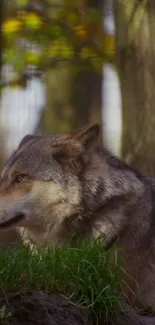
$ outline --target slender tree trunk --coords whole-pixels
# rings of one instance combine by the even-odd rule
[[[101,121],[101,109],[102,105],[101,102],[102,80],[102,72],[97,72],[91,66],[87,69],[79,69],[77,73],[75,74],[72,89],[72,101],[74,108],[75,113],[73,127],[79,127],[85,124],[98,122]],[[103,10],[103,4],[102,0],[88,0],[88,6],[96,8],[101,11]]]
[[[47,96],[47,103],[44,114],[44,130],[50,132],[50,131],[57,132],[63,131],[64,132],[70,131],[72,129],[74,112],[71,103],[71,90],[72,74],[71,67],[70,63],[66,64],[62,63],[56,65],[55,68],[49,70],[46,74]]]
[[[0,237],[0,247],[3,246],[10,246],[11,249],[12,245],[12,244],[19,240],[19,237],[15,229],[12,229],[7,231],[1,232]],[[1,80],[2,62],[3,43],[2,25],[3,21],[4,7],[5,3],[4,0],[0,0],[0,80]],[[0,169],[2,168],[3,162],[2,152],[0,152]],[[0,96],[1,94],[1,87],[0,89]],[[1,142],[3,141],[1,137]]]
[[[74,128],[76,128],[88,123],[100,121],[101,115],[101,90],[102,76],[91,67],[87,68],[83,68],[81,64],[78,69],[69,63],[64,65],[65,64],[61,63],[52,69],[46,74],[47,94],[47,103],[44,115],[44,123],[43,127],[45,131],[70,131]],[[89,6],[94,7],[100,9],[102,4],[102,0],[89,0],[88,3]]]
[[[3,35],[2,30],[3,16],[4,4],[4,0],[0,0],[0,81],[1,79],[1,75],[2,63],[2,59],[3,43]]]
[[[44,130],[49,132],[52,131],[63,131],[65,132],[70,131],[74,128],[77,128],[89,123],[100,121],[101,109],[101,91],[102,75],[92,69],[81,69],[76,73],[76,68],[69,63],[64,66],[63,63],[49,71],[46,75],[47,93],[47,103],[46,108],[44,114]]]
[[[95,122],[99,122],[101,118],[101,93],[102,75],[94,70],[91,66],[89,69],[81,69],[75,76],[73,81],[72,92],[72,104],[74,108],[75,114],[74,113],[73,126],[74,128],[79,127],[80,127],[86,124]]]
[[[126,161],[142,170],[143,172],[155,175],[155,1],[153,0],[142,1],[132,0],[129,1],[113,0],[116,25],[117,61],[121,84],[123,108],[123,136],[122,153],[123,157]]]

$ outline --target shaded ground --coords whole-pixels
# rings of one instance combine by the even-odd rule
[[[41,292],[33,292],[24,296],[16,295],[8,297],[8,302],[6,307],[6,299],[4,303],[4,299],[0,301],[0,307],[4,306],[5,303],[6,309],[3,316],[0,310],[0,325],[92,325],[88,319],[88,311],[85,311],[85,313],[78,308],[67,301],[57,294],[49,294]],[[136,315],[135,312],[128,308],[120,313],[119,317],[107,322],[101,321],[102,325],[106,324],[107,325],[155,325],[155,318],[151,317]]]
[[[41,325],[88,325],[88,317],[81,311],[77,307],[72,305],[67,301],[63,299],[57,294],[50,294],[38,292],[34,292],[25,296],[15,295],[17,296],[8,297],[8,306],[6,309],[5,317],[0,320],[0,325],[36,325],[34,324]],[[1,301],[1,306],[5,304]],[[12,313],[9,317],[8,313]]]

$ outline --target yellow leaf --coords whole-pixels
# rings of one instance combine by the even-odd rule
[[[114,56],[115,54],[115,45],[116,47],[115,43],[116,39],[115,41],[115,36],[106,34],[104,36],[104,45],[103,43],[104,49],[104,54],[108,55],[109,56]]]
[[[22,22],[20,20],[16,19],[10,19],[8,20],[7,20],[3,23],[2,28],[4,33],[8,34],[10,33],[14,33],[20,30],[22,25]]]
[[[50,46],[49,47],[47,53],[48,57],[55,57],[59,55],[60,51],[60,45],[58,41],[56,41]]]
[[[17,6],[26,6],[28,1],[26,0],[16,0]]]
[[[62,57],[67,58],[72,58],[74,54],[74,49],[70,46],[65,46],[61,47],[61,52],[60,52]]]
[[[27,63],[37,65],[40,61],[41,56],[40,55],[39,53],[31,52],[26,52],[24,56]]]
[[[104,62],[102,59],[98,58],[97,59],[92,61],[94,67],[96,71],[100,72],[101,73],[103,68]]]
[[[78,20],[77,14],[73,12],[69,12],[69,14],[67,16],[67,22],[71,25],[75,25],[77,22],[77,18]]]
[[[64,4],[68,7],[74,8],[81,7],[85,6],[86,5],[88,1],[86,0],[73,0],[75,1],[71,0],[64,0]]]
[[[91,49],[86,47],[82,49],[80,53],[80,56],[82,59],[93,58],[95,55],[94,51]]]
[[[23,19],[25,17],[26,13],[26,11],[22,10],[18,10],[17,14],[19,19]]]
[[[43,22],[39,15],[38,15],[34,13],[29,13],[25,15],[24,20],[25,25],[29,28],[35,29],[39,29],[43,24]]]
[[[60,26],[59,25],[55,25],[52,29],[52,31],[54,35],[54,36],[59,37],[62,32],[62,30]]]
[[[87,30],[85,26],[79,25],[74,28],[75,33],[79,38],[84,39],[86,38],[87,34]]]

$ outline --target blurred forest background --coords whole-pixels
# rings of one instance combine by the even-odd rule
[[[0,138],[0,159],[1,165],[15,149],[23,137],[27,133],[58,131],[68,131],[86,124],[98,122],[102,125],[102,137],[104,145],[111,150],[114,154],[148,174],[155,176],[155,0],[150,0],[0,0],[0,7]]]

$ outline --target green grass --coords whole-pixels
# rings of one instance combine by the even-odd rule
[[[80,241],[71,249],[67,244],[62,247],[45,247],[39,250],[38,254],[32,254],[28,247],[21,246],[20,249],[11,251],[7,249],[0,250],[0,289],[1,297],[5,297],[7,293],[16,292],[27,292],[33,290],[51,292],[57,292],[64,295],[75,304],[85,307],[89,307],[91,317],[95,320],[96,325],[102,317],[107,318],[117,312],[121,293],[121,284],[119,268],[119,263],[116,251],[104,252],[101,241],[97,241],[93,247],[87,239],[83,245]],[[114,258],[111,258],[113,253]]]

